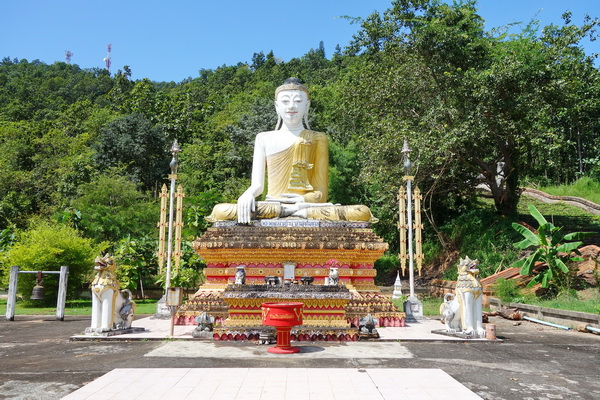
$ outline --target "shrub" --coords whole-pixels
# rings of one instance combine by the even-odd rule
[[[59,271],[61,266],[69,266],[69,275],[67,289],[67,296],[74,299],[87,284],[93,272],[94,259],[105,244],[95,245],[91,239],[83,238],[78,231],[71,227],[46,221],[37,222],[28,230],[20,234],[17,241],[11,249],[7,251],[6,262],[2,265],[5,270],[4,279],[8,279],[10,266],[15,265],[19,266],[21,270],[32,271]],[[45,301],[49,304],[56,302],[58,290],[58,275],[48,275],[44,277]],[[19,278],[18,292],[28,298],[35,284],[35,279],[21,274]]]
[[[375,262],[374,267],[377,272],[375,279],[375,283],[379,285],[387,285],[385,286],[393,285],[396,277],[396,274],[399,268],[400,262],[399,258],[395,255],[387,254],[380,258]]]
[[[80,186],[81,196],[73,202],[73,206],[80,214],[78,225],[87,237],[93,238],[97,241],[107,240],[115,243],[127,235],[140,236],[154,231],[159,215],[159,205],[144,194],[137,190],[136,185],[126,177],[118,174],[117,170],[112,170],[107,173],[99,176],[91,183]]]
[[[512,245],[517,236],[511,228],[511,221],[507,218],[498,214],[490,208],[477,208],[462,214],[440,228],[453,244],[461,257],[468,256],[472,259],[477,259],[480,263],[480,277],[484,278],[493,274],[498,270],[504,269],[517,259],[517,254]],[[453,280],[457,279],[457,269],[453,267],[447,269],[444,274],[445,279]]]
[[[183,240],[181,249],[182,251],[181,263],[179,271],[172,270],[171,281],[170,283],[172,287],[179,286],[187,288],[196,288],[204,282],[205,277],[203,273],[203,270],[206,266],[201,258],[196,253],[192,247],[191,242]],[[163,268],[162,274],[156,275],[155,278],[155,282],[164,288],[166,284],[166,268]]]
[[[134,238],[128,236],[120,240],[115,247],[114,254],[117,265],[116,273],[122,289],[136,290],[140,289],[142,297],[144,297],[144,288],[153,286],[153,280],[152,276],[156,274],[158,269],[157,258],[157,241],[149,236],[145,235]]]
[[[530,281],[529,287],[539,283],[546,289],[553,285],[561,292],[572,290],[572,273],[569,266],[572,261],[582,261],[581,257],[575,257],[571,254],[580,255],[578,248],[584,243],[580,241],[571,241],[590,237],[594,233],[586,232],[576,232],[563,234],[562,229],[547,221],[543,215],[531,203],[528,207],[531,214],[538,222],[539,226],[536,232],[518,223],[512,223],[513,228],[523,236],[522,240],[513,245],[521,250],[532,249],[533,251],[530,255],[513,263],[513,267],[521,268],[521,275],[532,275],[536,262],[544,262],[547,267],[539,273]]]
[[[514,300],[521,297],[521,290],[517,281],[513,280],[507,280],[502,278],[497,280],[493,287],[493,292],[496,297],[503,301],[508,302],[514,302]]]

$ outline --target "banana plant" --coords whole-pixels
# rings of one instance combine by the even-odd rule
[[[512,267],[521,268],[521,275],[531,275],[536,262],[543,262],[548,266],[533,278],[527,286],[532,286],[541,282],[542,288],[548,288],[552,283],[559,287],[568,288],[569,283],[568,279],[569,273],[568,263],[575,261],[582,261],[582,257],[576,257],[572,254],[581,255],[578,249],[583,243],[581,239],[589,237],[594,233],[586,232],[575,232],[566,234],[562,234],[562,227],[557,227],[547,221],[544,216],[530,203],[528,207],[530,213],[539,225],[537,233],[518,223],[512,223],[513,228],[523,236],[523,240],[513,245],[518,248],[524,250],[530,248],[534,250],[529,256],[521,259],[512,264]]]

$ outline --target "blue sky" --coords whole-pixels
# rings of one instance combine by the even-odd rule
[[[389,7],[391,0],[308,0],[293,2],[278,0],[245,1],[235,0],[214,1],[198,0],[107,0],[96,2],[81,0],[4,0],[0,6],[0,13],[3,27],[0,39],[0,56],[31,60],[38,59],[47,63],[65,60],[65,50],[73,52],[72,62],[84,68],[103,67],[107,44],[112,44],[112,72],[128,64],[132,68],[134,79],[149,78],[156,81],[180,81],[188,77],[197,77],[199,69],[250,61],[254,52],[273,50],[275,55],[285,61],[305,54],[309,49],[318,47],[320,41],[324,41],[327,57],[331,56],[336,45],[346,46],[358,28],[339,16],[365,17],[374,11],[383,11]],[[539,19],[542,25],[561,22],[561,15],[567,9],[573,12],[573,21],[581,25],[584,13],[600,18],[600,0],[479,0],[480,15],[485,19],[487,29],[515,22],[527,22],[534,18]],[[587,52],[600,52],[600,41],[585,44]]]

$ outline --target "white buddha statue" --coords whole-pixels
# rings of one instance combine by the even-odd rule
[[[377,222],[366,205],[343,206],[327,203],[328,189],[328,147],[326,134],[310,130],[307,119],[310,102],[308,90],[297,78],[289,78],[275,91],[275,106],[278,116],[276,130],[258,133],[255,141],[252,170],[251,185],[239,198],[237,204],[222,203],[215,206],[210,216],[206,218],[209,222],[236,220],[244,224],[250,223],[252,219],[267,219],[289,217],[324,220]],[[256,202],[256,198],[264,192],[265,171],[267,175],[267,193],[265,201]]]

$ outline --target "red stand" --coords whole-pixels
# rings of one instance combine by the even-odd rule
[[[277,345],[268,349],[268,352],[276,354],[287,354],[296,353],[301,350],[297,347],[292,347],[290,343],[290,333],[293,326],[302,324],[303,312],[303,303],[299,302],[291,302],[287,303],[262,303],[262,321],[264,325],[275,326],[277,333]]]

